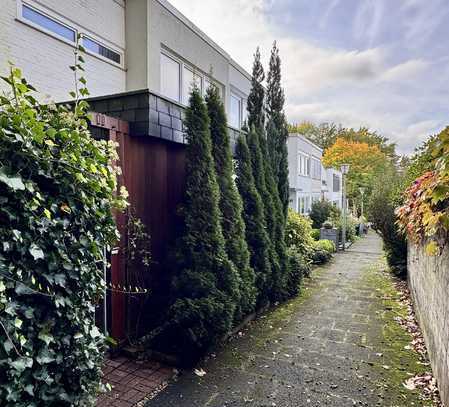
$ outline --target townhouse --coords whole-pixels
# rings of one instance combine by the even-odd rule
[[[313,203],[324,199],[331,201],[334,205],[340,208],[342,205],[342,177],[341,172],[332,168],[325,168],[321,162],[323,151],[303,135],[295,133],[289,134],[288,143],[289,181],[290,189],[290,207],[301,214],[306,215],[310,212]]]

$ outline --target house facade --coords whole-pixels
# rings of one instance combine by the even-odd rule
[[[80,42],[86,50],[85,65],[88,87],[92,97],[97,97],[145,89],[181,106],[187,105],[189,92],[194,82],[204,93],[210,83],[218,87],[223,98],[231,127],[239,130],[246,116],[246,102],[250,87],[250,75],[210,38],[165,0],[5,0],[2,4],[2,12],[0,16],[0,72],[5,75],[10,61],[23,70],[24,76],[42,93],[57,102],[68,100],[70,91],[74,89],[74,81],[69,66],[74,64],[74,52],[77,35],[81,36]],[[1,84],[0,90],[7,85]]]
[[[77,36],[85,49],[85,75],[91,96],[88,100],[93,116],[90,126],[92,136],[117,142],[122,174],[119,181],[129,192],[130,211],[144,223],[151,238],[152,263],[150,272],[141,265],[133,264],[132,269],[127,266],[127,222],[125,214],[117,214],[116,219],[121,238],[116,247],[109,253],[111,266],[106,275],[107,281],[115,286],[136,284],[147,289],[153,294],[144,300],[148,310],[159,310],[165,306],[170,291],[168,258],[180,228],[179,205],[183,200],[185,188],[185,140],[183,119],[190,89],[195,84],[204,93],[209,85],[215,86],[220,90],[228,118],[231,140],[235,140],[245,119],[247,98],[251,86],[250,75],[210,38],[165,0],[3,0],[0,16],[0,75],[6,75],[9,69],[8,60],[23,70],[24,77],[42,93],[47,100],[62,102],[70,99],[69,93],[74,87],[74,78],[69,66],[73,64]],[[140,299],[125,293],[107,291],[104,302],[97,308],[97,323],[120,343],[126,342],[127,338],[143,334],[142,327],[155,323],[155,314],[149,311],[137,319],[142,305]],[[6,84],[0,84],[0,90],[7,89]]]
[[[341,172],[331,168],[327,169],[321,164],[323,150],[310,141],[305,136],[298,134],[290,134],[288,140],[289,185],[290,189],[289,206],[300,214],[307,215],[310,211],[313,203],[324,199],[331,201],[336,207],[341,207],[342,203],[342,179]]]

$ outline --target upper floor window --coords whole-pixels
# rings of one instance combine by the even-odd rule
[[[231,92],[230,99],[230,104],[229,121],[229,125],[235,128],[239,129],[241,125],[242,115],[242,99],[238,96],[232,93]]]
[[[339,192],[340,190],[340,178],[337,174],[333,174],[333,192]]]
[[[121,60],[121,55],[118,53],[114,51],[87,37],[83,37],[83,45],[86,49],[110,60],[116,63],[120,64]]]
[[[215,86],[218,90],[221,97],[222,93],[222,87],[210,78],[195,68],[176,57],[171,55],[168,51],[161,52],[160,76],[161,80],[160,87],[160,94],[188,106],[191,91],[195,85],[198,89],[204,97],[209,86]]]
[[[192,70],[184,65],[183,70],[183,75],[182,100],[183,104],[187,105],[189,101],[190,94],[195,85],[201,92],[202,90],[202,78]]]
[[[299,175],[304,176],[309,176],[310,174],[310,157],[302,153],[299,153]]]
[[[32,8],[27,5],[23,4],[22,7],[22,17],[27,20],[63,38],[72,42],[75,42],[76,36],[76,31],[65,25]]]
[[[180,101],[180,64],[173,59],[162,53],[161,56],[161,93],[165,96],[177,101]]]
[[[314,179],[321,179],[321,164],[320,160],[313,157],[311,159],[311,177]]]

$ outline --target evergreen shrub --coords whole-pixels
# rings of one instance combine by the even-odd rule
[[[250,265],[250,255],[245,234],[245,224],[242,216],[243,204],[234,179],[234,171],[225,111],[218,89],[214,86],[210,86],[207,91],[206,100],[210,122],[210,130],[212,142],[212,151],[220,192],[219,206],[222,214],[221,222],[227,255],[236,268],[239,275],[240,300],[236,310],[236,320],[238,321],[254,310],[257,294],[254,271]]]
[[[321,228],[324,222],[330,218],[339,218],[341,211],[328,200],[321,200],[313,203],[311,209],[309,216],[312,221],[312,228],[319,229]]]
[[[258,307],[266,305],[269,301],[271,286],[271,265],[269,259],[270,248],[264,215],[264,211],[261,198],[256,188],[252,170],[251,159],[250,153],[246,142],[246,138],[242,135],[237,140],[235,156],[236,160],[236,183],[243,202],[243,215],[246,226],[246,239],[250,252],[250,263],[255,273],[255,282],[258,292],[257,303]]]
[[[203,351],[218,341],[232,329],[236,307],[240,303],[239,278],[234,266],[227,256],[221,225],[221,214],[219,204],[220,194],[215,172],[210,131],[210,123],[206,106],[197,87],[191,93],[185,120],[188,143],[186,149],[186,190],[181,212],[184,224],[177,246],[177,266],[174,272],[172,293],[173,303],[169,311],[168,320],[169,326],[164,333],[170,333],[168,344],[173,343],[172,351],[178,354],[182,360],[188,363],[195,360]]]
[[[116,195],[117,171],[111,164],[117,157],[115,144],[93,140],[88,130],[85,101],[77,103],[74,114],[64,107],[40,104],[30,95],[34,88],[23,79],[19,68],[12,68],[10,76],[5,79],[11,87],[12,95],[0,96],[0,379],[0,402],[2,406],[29,407],[94,406],[97,394],[101,387],[101,369],[105,345],[104,338],[95,325],[94,311],[97,301],[102,297],[105,286],[103,278],[103,249],[110,247],[118,237],[112,210],[124,207],[124,198]]]

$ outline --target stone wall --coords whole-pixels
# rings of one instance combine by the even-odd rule
[[[449,407],[449,249],[447,245],[440,256],[427,256],[424,251],[424,247],[409,243],[408,252],[408,269],[410,289],[415,306],[415,310],[426,341],[433,370],[438,383],[444,405]]]

